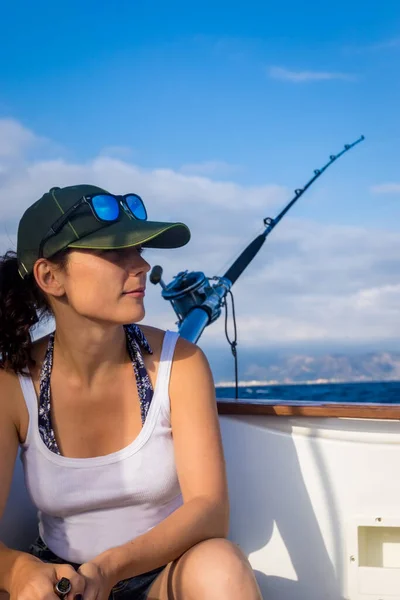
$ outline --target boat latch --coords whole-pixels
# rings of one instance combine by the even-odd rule
[[[380,516],[358,518],[352,525],[349,537],[348,575],[349,599],[354,600],[400,600],[400,519]]]

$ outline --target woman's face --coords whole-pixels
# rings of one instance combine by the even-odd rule
[[[66,302],[80,315],[97,321],[121,324],[137,322],[143,319],[145,314],[144,305],[144,292],[146,284],[146,279],[150,266],[142,256],[142,249],[138,247],[133,247],[119,250],[96,251],[90,250],[70,250],[66,272],[62,275]]]

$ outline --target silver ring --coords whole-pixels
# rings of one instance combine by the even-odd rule
[[[59,580],[55,586],[55,593],[62,599],[66,597],[68,595],[72,588],[70,580],[64,577]]]

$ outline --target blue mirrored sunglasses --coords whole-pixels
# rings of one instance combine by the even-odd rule
[[[122,209],[130,216],[138,220],[147,220],[147,213],[142,198],[136,194],[127,194],[122,196],[118,196],[107,194],[96,194],[83,197],[67,210],[60,218],[55,221],[40,242],[38,258],[42,258],[44,245],[48,240],[59,232],[67,222],[72,214],[84,204],[89,205],[95,218],[101,222],[110,223],[117,221],[120,217]]]

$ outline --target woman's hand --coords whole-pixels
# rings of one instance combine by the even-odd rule
[[[96,560],[82,564],[78,570],[78,573],[84,577],[85,581],[85,585],[84,600],[107,600],[114,584],[102,566],[101,561],[97,561]]]
[[[71,592],[67,595],[67,600],[75,600],[76,595],[83,595],[85,590],[85,578],[80,574],[71,566],[67,564],[60,564],[46,563],[33,556],[24,556],[14,567],[10,583],[10,600],[59,600],[54,590],[55,586],[60,579],[64,577],[70,580],[71,584]]]

